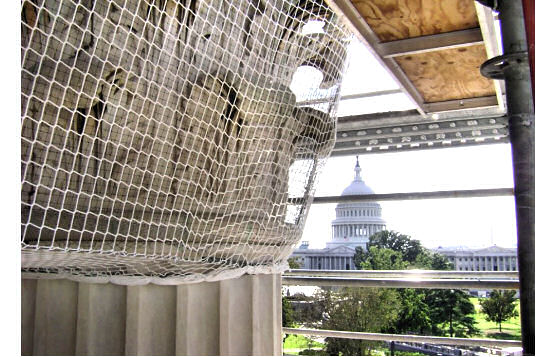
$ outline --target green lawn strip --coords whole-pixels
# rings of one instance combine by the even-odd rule
[[[288,350],[296,350],[300,349],[301,350],[311,348],[321,348],[325,345],[317,341],[312,340],[306,336],[290,334],[286,339],[283,345],[284,351]]]
[[[494,322],[486,321],[486,315],[481,312],[480,299],[478,298],[472,298],[469,300],[474,304],[476,312],[474,317],[476,322],[475,327],[481,331],[481,335],[475,337],[493,338],[496,339],[521,340],[520,316],[518,316],[502,323],[502,333],[499,332],[498,325]],[[519,308],[517,308],[518,313],[519,315]]]

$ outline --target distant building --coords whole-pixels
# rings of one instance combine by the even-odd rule
[[[309,249],[308,242],[302,242],[301,246],[293,252],[292,257],[300,264],[302,269],[331,270],[350,270],[355,269],[353,258],[357,246],[365,248],[368,241],[369,236],[386,228],[386,223],[381,216],[381,206],[375,202],[367,202],[363,203],[339,203],[336,207],[336,219],[332,221],[332,239],[326,243],[326,249]],[[357,157],[355,168],[355,177],[351,184],[343,190],[341,196],[369,194],[374,194],[373,190],[365,184],[361,176],[361,168]]]
[[[518,271],[517,260],[517,248],[506,248],[495,246],[477,249],[471,249],[459,247],[444,248],[440,247],[432,250],[447,257],[450,262],[454,264],[454,269],[458,271]]]

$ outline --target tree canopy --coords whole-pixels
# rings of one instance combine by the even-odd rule
[[[466,293],[458,290],[402,289],[396,289],[401,306],[401,312],[391,332],[400,333],[430,333],[440,335],[448,334],[452,336],[468,336],[478,332],[474,327],[474,307]],[[451,270],[454,266],[443,256],[427,249],[417,240],[413,240],[409,236],[392,231],[385,230],[372,235],[369,239],[366,250],[357,247],[354,259],[358,269],[375,270],[397,270],[412,269]]]
[[[322,328],[332,330],[366,332],[383,332],[394,325],[401,308],[401,304],[397,295],[396,291],[390,289],[368,288],[344,288],[338,291],[323,291],[319,297],[324,303],[324,317]],[[339,355],[340,351],[344,355],[366,355],[369,351],[369,347],[376,343],[370,341],[332,338],[326,338],[326,352],[330,355]]]
[[[475,321],[473,316],[475,312],[474,306],[471,302],[467,293],[461,290],[454,290],[440,289],[438,290],[430,290],[426,293],[425,302],[429,306],[431,319],[433,322],[433,333],[440,335],[448,333],[450,337],[462,337],[471,336],[479,332],[474,326]]]
[[[516,305],[514,304],[517,299],[515,296],[517,292],[510,290],[493,290],[490,294],[490,296],[480,301],[482,312],[486,314],[486,320],[497,323],[499,327],[499,331],[502,332],[501,323],[509,319],[518,316],[516,309]]]
[[[399,270],[411,268],[441,270],[448,270],[453,269],[453,265],[443,256],[437,253],[432,252],[426,248],[417,240],[411,239],[410,236],[393,231],[383,230],[370,236],[365,250],[357,246],[354,258],[354,263],[357,269],[364,269],[385,270],[379,266],[381,265],[374,263],[378,256],[386,254],[393,256],[391,253],[385,253],[385,250],[396,252],[401,254],[401,260],[404,264],[398,264],[392,263],[394,267],[388,268]],[[397,259],[397,256],[392,259]],[[369,263],[363,265],[365,262]]]

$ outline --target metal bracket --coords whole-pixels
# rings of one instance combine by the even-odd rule
[[[528,57],[527,52],[516,52],[494,57],[486,61],[481,65],[480,70],[481,74],[485,77],[492,79],[503,80],[505,77],[505,71],[509,68],[528,64]]]
[[[498,0],[475,0],[482,5],[492,9],[492,10],[497,11],[498,11]]]

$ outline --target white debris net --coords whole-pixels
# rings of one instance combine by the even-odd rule
[[[21,224],[22,268],[25,273],[48,273],[71,278],[116,281],[120,283],[147,282],[170,283],[220,279],[249,272],[279,272],[300,237],[313,194],[316,176],[334,145],[337,100],[350,36],[323,0],[292,1],[276,0],[202,1],[38,0],[22,2],[21,15],[21,102]],[[328,97],[327,103],[303,107],[295,104]]]

